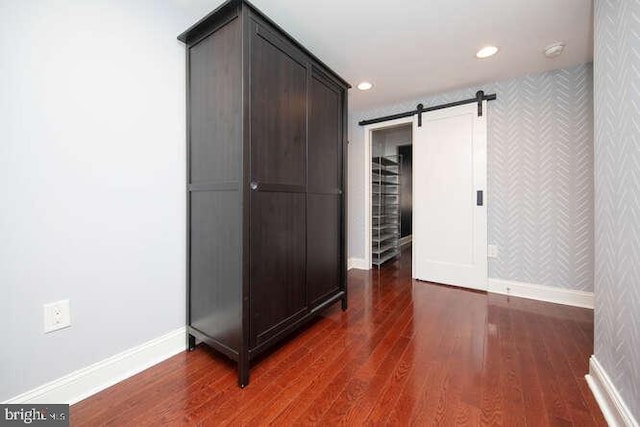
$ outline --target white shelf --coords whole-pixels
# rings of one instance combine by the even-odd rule
[[[382,264],[399,255],[399,250],[394,250],[388,252],[388,253],[384,254],[383,253],[381,257],[376,257],[374,256],[372,260],[372,264],[378,266],[376,267],[380,267]]]
[[[400,202],[399,185],[401,173],[401,156],[397,156],[373,157],[372,162],[372,225],[371,229],[372,237],[372,264],[379,267],[385,262],[400,254],[400,211],[399,206]]]

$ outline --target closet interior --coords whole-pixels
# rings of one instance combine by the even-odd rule
[[[412,186],[412,129],[411,124],[377,130],[372,133],[371,185],[371,256],[372,266],[379,267],[386,262],[395,258],[401,253],[401,249],[411,244],[412,214],[411,210]]]

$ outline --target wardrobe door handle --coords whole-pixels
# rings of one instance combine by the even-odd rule
[[[477,198],[476,202],[477,206],[483,206],[483,191],[481,190],[479,190],[477,191],[476,200]]]
[[[258,185],[259,186],[257,182],[251,182],[250,185],[251,190],[255,190],[254,191],[258,189]]]

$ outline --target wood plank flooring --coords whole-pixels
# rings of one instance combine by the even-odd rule
[[[593,312],[589,310],[412,281],[410,251],[406,251],[400,259],[379,270],[365,271],[351,270],[348,275],[350,296],[348,312],[342,312],[338,303],[297,335],[254,364],[249,387],[242,389],[237,388],[235,366],[224,357],[201,345],[192,353],[185,352],[72,406],[71,426],[124,425],[360,425],[403,425],[578,426],[606,425],[584,379],[593,349]]]

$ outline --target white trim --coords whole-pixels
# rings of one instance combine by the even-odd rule
[[[3,402],[8,404],[17,403],[62,403],[73,404],[132,376],[175,355],[186,349],[186,330],[184,326],[176,330],[81,369]]]
[[[607,374],[594,355],[591,355],[589,366],[589,374],[585,378],[609,426],[616,427],[639,427],[638,423],[613,384]]]
[[[414,119],[413,116],[397,119],[374,124],[366,125],[364,129],[364,206],[364,262],[366,266],[362,269],[372,269],[371,258],[371,169],[372,158],[371,156],[372,132],[376,130],[398,126],[413,123]]]
[[[361,258],[348,258],[348,270],[355,269],[369,270],[370,268],[367,263],[365,259]]]
[[[527,283],[491,278],[488,279],[488,292],[507,295],[573,306],[594,309],[594,296],[593,292],[582,291],[563,288]]]
[[[409,244],[412,243],[412,235],[408,235],[404,237],[403,236],[400,240],[399,238],[399,244],[401,247]]]

